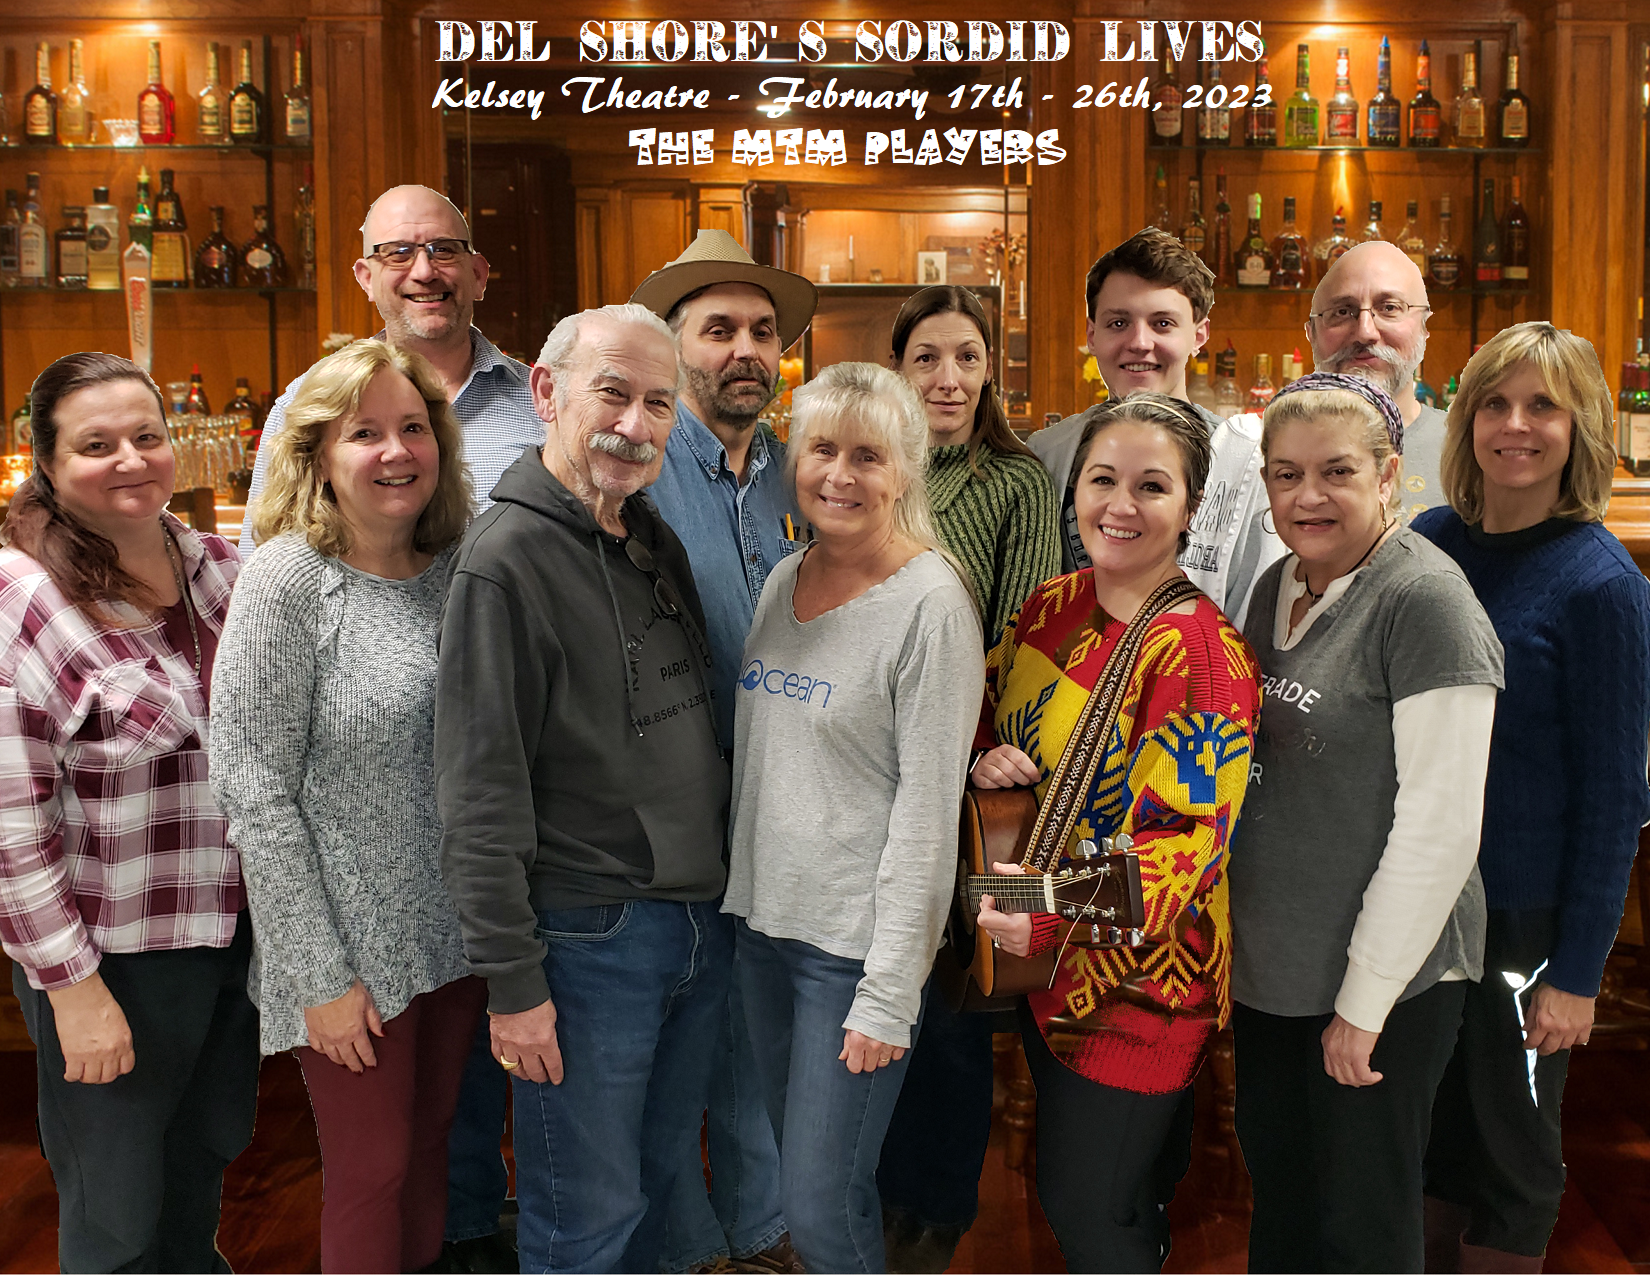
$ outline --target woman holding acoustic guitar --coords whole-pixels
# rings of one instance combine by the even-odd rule
[[[1186,1166],[1190,1131],[1187,1093],[1211,1037],[1229,1018],[1230,929],[1225,875],[1227,843],[1242,804],[1260,695],[1255,657],[1217,606],[1187,581],[1176,562],[1212,462],[1207,428],[1190,407],[1160,394],[1136,393],[1096,414],[1079,443],[1075,508],[1092,568],[1052,580],[1032,594],[988,658],[984,733],[997,742],[972,768],[977,787],[1033,786],[1046,809],[1071,805],[1069,841],[1055,840],[1053,858],[1091,850],[1087,842],[1128,835],[1138,856],[1144,923],[1119,946],[1077,946],[1078,939],[1116,937],[1086,924],[1070,927],[1054,914],[1000,913],[986,899],[978,923],[1003,952],[1024,957],[1059,949],[1052,985],[1021,1002],[1022,1035],[1038,1095],[1038,1188],[1042,1206],[1072,1270],[1157,1270],[1169,1248],[1165,1204]],[[1085,734],[1079,722],[1115,714],[1111,729]]]

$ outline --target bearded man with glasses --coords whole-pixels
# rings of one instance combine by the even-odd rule
[[[1314,370],[1361,376],[1379,386],[1396,402],[1404,424],[1402,514],[1407,520],[1432,507],[1447,503],[1439,477],[1446,413],[1418,402],[1413,387],[1427,344],[1426,316],[1431,312],[1421,271],[1395,244],[1374,240],[1354,247],[1331,264],[1316,289],[1304,329],[1312,349]]]
[[[478,510],[490,505],[492,487],[522,451],[543,441],[543,425],[534,411],[527,366],[503,354],[473,325],[474,307],[485,296],[490,264],[474,247],[466,218],[446,197],[428,187],[407,184],[386,190],[371,206],[362,225],[362,256],[353,264],[355,279],[377,308],[385,328],[376,335],[394,347],[421,354],[437,372],[460,424]],[[266,484],[267,448],[257,454],[240,544],[243,557],[254,551],[250,510]],[[263,426],[266,440],[283,429],[285,412],[308,372],[294,380],[273,406]]]

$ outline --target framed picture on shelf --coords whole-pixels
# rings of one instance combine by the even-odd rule
[[[944,250],[936,251],[918,251],[917,256],[916,280],[919,286],[929,286],[945,284],[947,280],[948,253]]]

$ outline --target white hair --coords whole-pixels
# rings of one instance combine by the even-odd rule
[[[559,388],[572,365],[587,322],[593,320],[619,326],[639,327],[660,336],[675,346],[673,334],[667,324],[652,311],[640,304],[622,303],[584,310],[567,316],[558,322],[546,339],[535,363],[549,370]]]

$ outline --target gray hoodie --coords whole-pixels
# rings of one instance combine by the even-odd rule
[[[542,463],[540,448],[531,448],[509,467],[492,493],[494,504],[471,525],[457,557],[440,636],[435,738],[437,796],[443,825],[442,874],[460,915],[469,963],[488,980],[492,1012],[521,1012],[549,999],[535,912],[646,899],[701,901],[719,897],[725,881],[723,850],[731,773],[717,746],[708,692],[709,656],[700,604],[683,546],[643,493],[626,500],[622,514],[632,537],[650,552],[655,572],[645,572]]]

